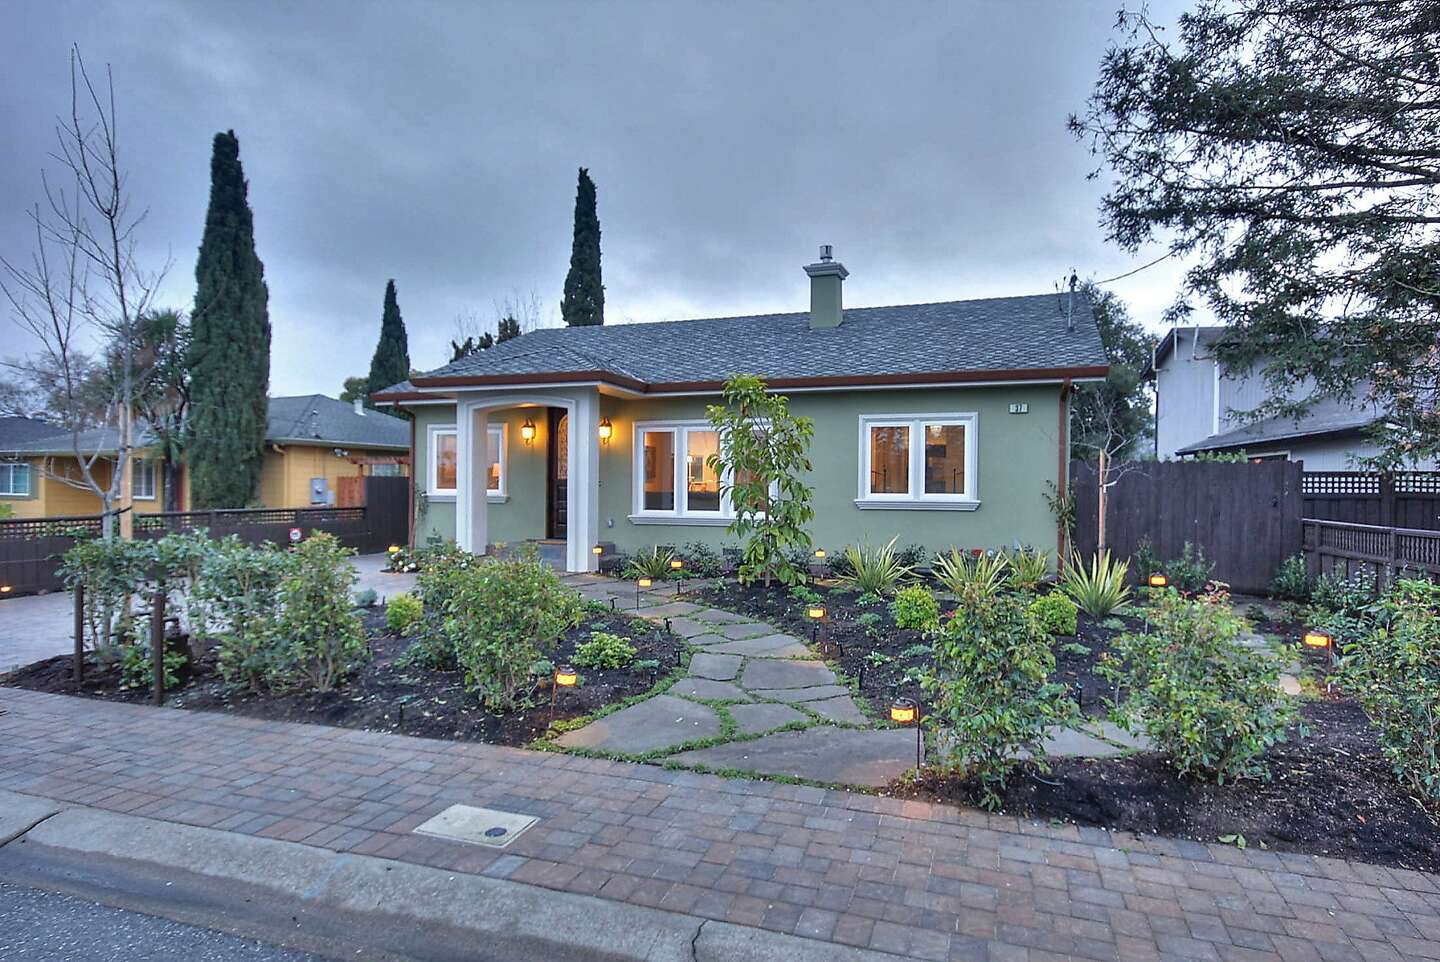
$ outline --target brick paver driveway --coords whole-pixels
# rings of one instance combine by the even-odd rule
[[[1092,959],[1361,960],[1440,959],[1440,879],[1425,874],[1336,861],[1040,824],[959,809],[814,788],[735,780],[625,763],[167,709],[120,705],[0,688],[0,787],[128,813],[473,872],[928,959],[1048,960],[1068,956]],[[456,802],[534,814],[541,822],[502,852],[411,834],[419,823]]]

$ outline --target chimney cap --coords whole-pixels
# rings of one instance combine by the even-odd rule
[[[819,248],[819,258],[821,262],[829,262],[833,260],[833,246],[829,244],[822,244]]]

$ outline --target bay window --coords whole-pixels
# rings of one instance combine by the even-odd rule
[[[863,415],[860,419],[860,474],[857,506],[864,508],[971,510],[979,506],[975,475],[977,415],[972,412],[916,415]]]

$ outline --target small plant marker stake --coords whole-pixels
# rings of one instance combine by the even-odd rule
[[[163,588],[159,588],[153,593],[150,629],[150,645],[154,677],[153,684],[153,704],[159,706],[163,703],[165,675],[164,665],[165,649],[165,639],[164,635],[166,596]]]
[[[78,685],[83,679],[84,667],[83,663],[84,645],[84,583],[77,582],[74,589],[74,657],[72,669],[74,680]]]

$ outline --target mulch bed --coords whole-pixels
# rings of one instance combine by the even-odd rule
[[[1001,810],[1009,814],[1211,842],[1233,836],[1250,847],[1336,857],[1434,872],[1440,871],[1440,823],[1401,788],[1379,749],[1376,731],[1357,703],[1338,696],[1302,702],[1301,714],[1309,735],[1275,746],[1267,753],[1272,779],[1219,785],[1177,776],[1157,754],[1139,754],[1100,760],[1054,759],[1049,775],[1024,765],[1009,782]],[[872,651],[895,659],[882,665],[867,664],[861,691],[881,711],[897,695],[925,700],[915,679],[930,659],[913,648],[925,643],[918,632],[896,629],[886,605],[859,606],[856,593],[819,587],[829,617],[826,636],[844,645],[843,657],[832,648],[825,653],[853,679]],[[1056,638],[1056,680],[1070,687],[1088,717],[1104,717],[1111,685],[1096,674],[1097,663],[1118,634],[1141,627],[1139,618],[1094,620],[1080,613],[1077,636]],[[704,603],[769,621],[798,637],[811,638],[812,625],[805,616],[805,605],[782,587],[724,581],[699,588],[693,595]],[[888,785],[886,795],[974,806],[980,799],[974,785],[954,773],[933,769]],[[1297,645],[1303,626],[1279,618],[1257,621],[1256,630]],[[1307,671],[1323,680],[1327,673],[1323,657],[1304,654]],[[871,635],[857,620],[866,611],[880,616]],[[1065,650],[1066,643],[1084,644],[1087,653]]]
[[[166,705],[187,709],[229,712],[261,719],[321,724],[442,739],[522,747],[544,733],[551,721],[548,684],[535,693],[533,708],[507,715],[489,715],[463,686],[463,673],[396,664],[415,639],[386,632],[382,608],[365,613],[365,627],[375,657],[356,675],[333,692],[248,693],[233,691],[219,676],[214,648],[201,659],[198,672],[166,695]],[[647,690],[672,669],[684,643],[677,637],[619,613],[592,614],[563,638],[551,659],[557,664],[568,662],[592,629],[609,631],[630,638],[637,651],[636,662],[657,661],[655,669],[580,670],[584,684],[561,692],[554,720],[573,719]],[[93,653],[87,653],[85,681],[79,686],[70,678],[72,659],[65,655],[37,662],[0,677],[0,684],[46,692],[147,704],[150,688],[121,690],[119,666],[99,661]]]

